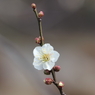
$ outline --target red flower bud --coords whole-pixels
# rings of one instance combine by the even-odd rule
[[[54,82],[53,81],[51,78],[46,78],[44,81],[45,84],[49,85]]]
[[[34,2],[33,4],[32,2],[31,7],[35,9],[36,8],[36,4]]]
[[[39,43],[40,45],[41,41],[40,37],[36,37],[35,40],[38,45]]]
[[[44,70],[44,74],[49,75],[50,75],[50,71],[48,70]]]
[[[42,12],[41,10],[38,14],[39,19],[40,18],[44,16],[43,10]]]
[[[40,37],[36,37],[35,40],[37,44],[40,44],[41,42],[41,37],[39,36]],[[43,40],[44,40],[43,36],[42,39]]]
[[[60,81],[58,84],[58,85],[61,89],[64,85],[64,83]]]
[[[58,72],[59,70],[60,72],[61,67],[59,66],[55,66],[53,67],[54,71]]]

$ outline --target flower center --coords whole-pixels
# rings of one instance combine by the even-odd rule
[[[50,55],[49,54],[45,54],[42,56],[42,60],[45,62],[49,61],[50,59]]]

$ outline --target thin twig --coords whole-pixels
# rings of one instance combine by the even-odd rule
[[[54,81],[56,82],[56,78],[54,69],[51,70],[52,76]]]
[[[43,38],[42,25],[41,18],[38,17],[38,13],[36,8],[34,9],[33,10],[36,16],[38,22],[39,32],[41,40],[40,46],[41,44],[41,47],[44,43]]]

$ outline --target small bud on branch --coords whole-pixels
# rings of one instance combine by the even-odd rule
[[[51,71],[47,70],[44,70],[44,74],[49,75],[50,75]]]
[[[61,67],[59,66],[55,66],[53,67],[54,71],[58,72],[59,70],[60,72]]]
[[[40,44],[41,43],[41,39],[38,37],[36,37],[35,40],[37,44]]]
[[[49,85],[53,83],[53,80],[50,78],[46,78],[44,81],[45,84]]]
[[[36,4],[34,2],[33,4],[32,2],[31,7],[35,9],[36,8]]]
[[[40,18],[44,16],[43,10],[42,12],[41,10],[38,14],[39,19]]]
[[[64,83],[60,81],[58,84],[58,87],[62,88],[64,85]]]
[[[36,37],[35,40],[37,44],[41,44],[41,39],[43,42],[44,39],[42,36],[42,40],[40,36],[39,37]]]

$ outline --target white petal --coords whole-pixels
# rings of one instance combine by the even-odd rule
[[[34,58],[33,65],[35,66],[39,66],[43,64],[43,62],[37,58]]]
[[[41,52],[42,48],[41,46],[37,46],[33,51],[34,56],[37,58],[39,58],[42,54],[42,50]]]
[[[48,54],[52,52],[54,48],[49,44],[44,44],[42,47],[42,52],[45,54],[49,53]]]
[[[56,62],[50,62],[48,63],[52,70],[53,66],[54,68],[55,63]]]
[[[34,58],[34,63],[33,61],[34,68],[39,69],[37,70],[42,70],[43,69],[43,65],[42,61],[41,61],[36,58]]]
[[[51,55],[51,60],[52,62],[56,62],[58,59],[60,55],[57,51],[53,51]]]
[[[43,65],[37,66],[34,65],[34,68],[38,70],[42,70],[43,69]]]
[[[43,64],[43,68],[46,69],[51,70],[55,64],[56,63],[49,62],[47,62]]]

